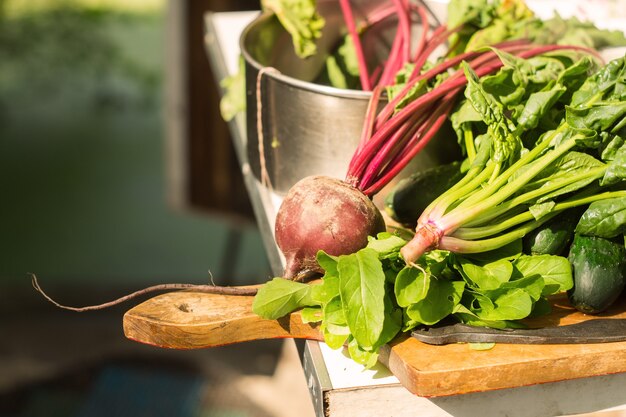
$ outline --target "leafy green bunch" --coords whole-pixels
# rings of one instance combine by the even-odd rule
[[[421,217],[442,228],[443,237],[436,250],[430,245],[413,260],[404,255],[408,242],[399,236],[387,233],[371,238],[367,247],[355,253],[336,257],[320,252],[316,258],[325,272],[319,285],[302,284],[277,278],[264,285],[256,296],[253,307],[256,313],[267,318],[278,318],[301,307],[305,321],[319,322],[327,344],[335,348],[347,345],[351,358],[367,367],[376,362],[379,348],[400,333],[422,325],[433,325],[443,320],[455,320],[472,325],[502,328],[523,326],[522,319],[549,312],[548,296],[570,289],[573,284],[571,266],[566,258],[554,255],[529,255],[523,253],[521,239],[527,233],[568,208],[587,207],[576,228],[579,233],[608,237],[622,236],[626,228],[626,106],[626,66],[624,58],[613,61],[594,73],[595,63],[588,58],[575,59],[563,54],[529,60],[522,60],[498,51],[505,65],[498,73],[478,80],[470,67],[464,66],[468,82],[465,102],[460,104],[453,120],[469,151],[465,177],[433,202]]]
[[[435,223],[444,236],[438,247],[459,252],[474,252],[491,250],[511,242],[567,209],[591,204],[590,210],[610,204],[599,200],[622,201],[625,169],[626,105],[624,98],[625,80],[624,58],[615,60],[589,77],[589,71],[594,68],[588,57],[565,65],[557,64],[564,57],[523,60],[498,51],[505,65],[497,74],[479,80],[469,67],[465,67],[468,84],[465,92],[466,100],[451,117],[458,136],[467,149],[467,173],[462,180],[439,197],[422,213],[420,223]],[[609,228],[614,236],[624,231],[619,214]],[[554,65],[547,80],[542,78],[542,67],[547,68]]]
[[[323,252],[318,253],[318,261],[326,271],[320,284],[305,284],[276,278],[260,288],[253,305],[254,312],[266,318],[275,319],[302,307],[302,317],[305,322],[319,323],[326,343],[335,350],[346,345],[352,359],[369,368],[376,363],[379,348],[390,341],[402,331],[409,331],[419,325],[433,325],[450,316],[463,323],[501,328],[523,326],[515,321],[536,314],[542,314],[550,311],[546,296],[572,288],[571,270],[566,258],[551,255],[529,256],[522,254],[520,242],[495,252],[474,257],[459,256],[447,251],[430,251],[413,265],[406,265],[398,253],[407,242],[398,236],[386,233],[371,239],[367,247],[353,254],[333,257]]]
[[[450,42],[451,46],[449,54],[456,54],[477,49],[511,39],[526,39],[535,44],[554,44],[583,46],[598,49],[612,45],[623,45],[626,41],[623,31],[599,30],[593,23],[581,21],[575,17],[564,19],[557,13],[551,19],[543,20],[536,16],[523,0],[454,0],[449,3],[447,23],[450,28],[460,27],[459,31],[451,37]]]

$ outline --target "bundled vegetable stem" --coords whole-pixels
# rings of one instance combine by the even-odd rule
[[[402,249],[402,255],[407,262],[415,262],[424,252],[437,248],[462,253],[481,252],[496,248],[520,238],[562,210],[606,198],[623,197],[624,191],[607,192],[584,198],[571,198],[562,202],[555,201],[556,197],[573,192],[603,178],[609,170],[615,171],[615,161],[602,162],[585,153],[573,151],[575,147],[593,150],[599,146],[597,139],[601,134],[598,127],[616,132],[623,128],[625,112],[620,94],[619,73],[614,67],[623,65],[623,59],[613,62],[595,76],[588,79],[574,96],[572,104],[565,109],[565,116],[557,128],[544,134],[533,148],[516,159],[510,156],[520,152],[514,150],[507,155],[498,155],[498,141],[519,140],[511,136],[523,134],[523,129],[516,129],[513,122],[506,118],[504,107],[481,86],[475,73],[466,64],[464,68],[469,80],[466,97],[487,126],[492,143],[489,147],[490,154],[495,156],[473,165],[462,180],[433,202],[419,217],[415,238]],[[610,105],[619,110],[609,112],[601,122],[596,107],[604,109]],[[492,133],[497,129],[502,128],[503,124],[514,128],[499,135]],[[598,82],[606,83],[609,78],[616,84],[598,88]],[[502,232],[521,223],[517,229]],[[581,99],[585,92],[594,92]],[[512,148],[522,148],[520,142]],[[540,180],[528,186],[538,176]],[[559,166],[567,169],[560,172]],[[521,205],[524,211],[518,212]],[[595,115],[588,118],[590,112]]]

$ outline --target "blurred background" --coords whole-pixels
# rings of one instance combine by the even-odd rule
[[[193,352],[164,351],[125,340],[121,324],[123,313],[136,302],[93,313],[77,313],[60,310],[46,302],[31,286],[30,273],[36,274],[43,288],[61,303],[78,306],[97,304],[153,284],[179,282],[237,285],[265,282],[271,273],[226,127],[218,112],[218,88],[205,53],[203,14],[208,11],[256,10],[259,2],[248,0],[133,0],[0,0],[0,416],[250,416],[305,415],[312,409],[294,347],[275,340]],[[291,404],[281,393],[281,383],[290,389]],[[284,358],[299,366],[285,369]]]

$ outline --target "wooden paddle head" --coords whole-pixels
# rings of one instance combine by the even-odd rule
[[[278,320],[265,320],[252,312],[253,296],[238,296],[213,294],[190,290],[167,293],[152,298],[126,312],[123,319],[123,326],[126,337],[139,342],[166,348],[191,349],[212,347],[261,339],[286,338],[295,338],[324,340],[316,324],[303,323],[300,312],[294,312]]]

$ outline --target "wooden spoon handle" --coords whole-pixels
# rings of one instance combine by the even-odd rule
[[[211,294],[192,290],[167,293],[152,298],[127,311],[123,319],[124,336],[132,340],[161,347],[181,349],[191,349],[212,347],[254,340],[280,338],[295,338],[324,340],[316,324],[303,323],[300,312],[296,311],[278,320],[263,319],[252,312],[253,296],[239,296]]]

